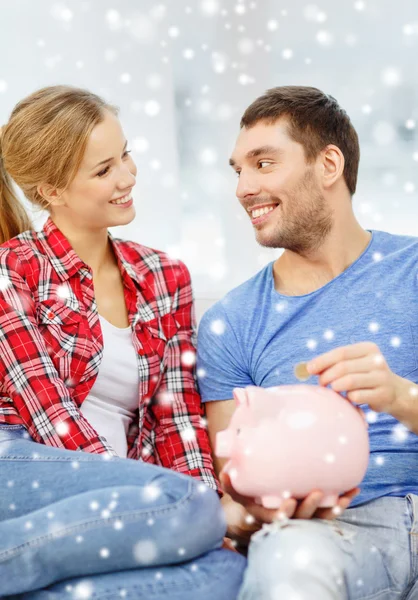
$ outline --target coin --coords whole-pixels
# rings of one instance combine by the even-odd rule
[[[307,369],[307,364],[306,362],[302,362],[297,364],[294,368],[294,372],[296,377],[299,381],[306,381],[309,379],[310,375]]]

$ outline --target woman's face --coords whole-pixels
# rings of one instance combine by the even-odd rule
[[[127,149],[127,142],[118,118],[112,113],[106,110],[104,120],[92,130],[81,165],[75,177],[69,186],[56,202],[53,202],[50,208],[51,216],[65,228],[65,223],[85,229],[96,230],[128,224],[135,218],[135,210],[132,197],[132,190],[135,184],[137,171],[136,166]]]

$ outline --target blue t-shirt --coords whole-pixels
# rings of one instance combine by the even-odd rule
[[[229,293],[206,312],[200,324],[198,338],[198,380],[203,402],[231,399],[233,388],[254,385],[264,387],[298,383],[294,373],[294,365],[335,348],[363,341],[373,341],[378,345],[392,372],[418,384],[418,238],[373,231],[370,243],[361,256],[342,273],[320,289],[302,296],[285,296],[275,291],[272,262],[252,278]],[[371,452],[369,466],[359,494],[350,506],[354,506],[382,496],[404,496],[409,493],[418,494],[418,436],[408,430],[389,414],[372,412],[365,404],[364,409],[368,420]],[[318,383],[317,377],[311,377],[308,383]]]

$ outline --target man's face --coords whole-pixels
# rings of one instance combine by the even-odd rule
[[[288,249],[298,253],[318,247],[331,228],[333,220],[331,207],[327,203],[322,193],[320,181],[320,157],[315,161],[308,164],[305,158],[303,146],[290,138],[287,132],[287,121],[283,118],[272,124],[260,122],[248,129],[244,127],[240,132],[230,162],[239,177],[236,194],[252,223],[255,230],[257,242],[262,246]]]

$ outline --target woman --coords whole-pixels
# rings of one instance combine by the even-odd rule
[[[130,223],[136,215],[132,198],[136,172],[115,108],[90,92],[62,85],[41,89],[18,103],[0,134],[0,196],[1,206],[0,289],[0,457],[3,483],[0,493],[0,595],[43,600],[63,596],[108,598],[235,599],[245,560],[239,555],[221,548],[225,527],[200,402],[194,379],[194,317],[189,273],[184,265],[151,248],[113,238],[106,228]],[[12,180],[20,187],[30,202],[50,212],[42,232],[35,231],[14,193]]]

